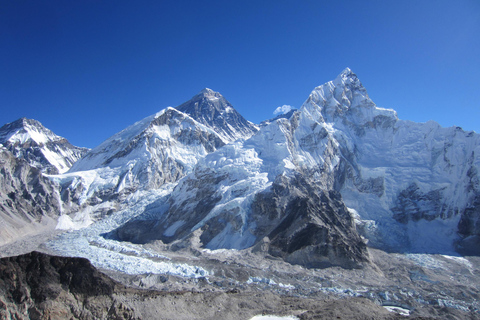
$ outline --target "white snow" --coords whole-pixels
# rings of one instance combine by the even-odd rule
[[[84,157],[75,163],[69,172],[92,170],[91,169],[101,168],[108,159],[121,151],[127,149],[129,144],[140,134],[146,129],[154,119],[162,115],[166,109],[158,113],[145,118],[137,122],[109,138],[92,150]],[[142,153],[140,151],[134,155],[133,159],[143,158]],[[114,163],[109,165],[114,166]]]
[[[44,146],[41,150],[43,154],[48,161],[50,163],[55,167],[58,169],[59,173],[63,173],[67,171],[70,167],[68,163],[67,164],[66,159],[71,158],[72,154],[72,152],[69,153],[71,154],[65,154],[65,152],[55,152],[45,147]]]
[[[468,167],[464,164],[468,155],[476,155],[472,162],[480,164],[480,139],[452,128],[444,129],[434,122],[422,124],[399,120],[395,111],[375,106],[358,80],[349,70],[345,70],[337,79],[315,89],[301,108],[294,125],[287,119],[280,119],[265,126],[248,140],[238,140],[229,144],[200,160],[195,169],[202,173],[212,169],[219,176],[227,177],[216,185],[217,194],[221,199],[211,211],[191,231],[200,228],[209,220],[224,212],[237,212],[244,224],[240,231],[227,223],[222,231],[206,246],[211,249],[228,248],[242,249],[256,240],[248,230],[256,227],[247,223],[251,202],[256,194],[270,187],[275,178],[280,175],[290,175],[297,170],[318,170],[312,177],[333,188],[334,178],[327,180],[321,176],[327,174],[334,176],[341,165],[348,164],[352,166],[340,191],[358,226],[371,245],[392,250],[407,250],[411,252],[452,253],[460,215],[447,212],[457,212],[466,206],[473,195],[465,193]],[[418,192],[424,194],[434,191],[441,195],[440,204],[423,200],[416,203],[430,219],[410,220],[404,225],[394,219],[392,210],[397,204],[399,194],[413,184],[419,187]],[[171,196],[179,203],[195,204],[188,200],[193,195],[178,187],[178,192]],[[197,179],[192,173],[191,179]]]
[[[60,230],[78,230],[90,226],[94,221],[92,215],[95,211],[105,209],[109,209],[114,208],[113,204],[107,201],[94,206],[89,206],[75,213],[73,218],[67,215],[63,214],[58,218],[58,222],[56,228]]]
[[[383,194],[379,195],[358,188],[358,180],[347,179],[341,191],[342,196],[347,206],[355,212],[355,219],[358,224],[372,227],[369,234],[365,234],[375,246],[415,251],[453,253],[453,242],[457,239],[456,228],[460,217],[453,212],[461,212],[472,200],[473,195],[466,184],[471,179],[466,176],[469,169],[469,161],[478,168],[480,163],[480,137],[455,128],[441,128],[436,122],[418,123],[399,120],[395,111],[390,109],[379,108],[369,99],[365,89],[348,68],[336,79],[316,88],[300,109],[299,127],[296,134],[296,141],[300,141],[311,134],[313,127],[325,129],[330,135],[328,139],[301,151],[301,164],[310,167],[325,161],[326,143],[341,147],[341,152],[353,166],[358,177],[363,180],[378,179],[383,182]],[[391,208],[395,207],[398,195],[413,183],[418,186],[423,194],[437,189],[442,198],[438,206],[444,213],[440,212],[430,202],[417,202],[426,213],[439,215],[429,220],[409,221],[407,225],[403,225],[394,220]],[[339,160],[333,158],[329,167],[333,172]]]
[[[41,129],[31,125],[24,120],[23,128],[19,128],[17,131],[11,132],[9,137],[5,139],[13,143],[18,143],[22,144],[28,142],[29,140],[33,140],[38,144],[44,144],[50,141],[56,141],[59,137],[54,134],[50,130],[46,129],[42,130]]]
[[[65,230],[75,229],[75,225],[72,219],[67,215],[60,215],[58,219],[58,223],[57,224],[56,229]]]
[[[222,148],[200,160],[197,167],[200,172],[204,172],[214,171],[216,175],[223,175],[228,177],[216,187],[217,193],[221,199],[208,215],[193,227],[192,231],[201,227],[209,220],[217,216],[226,210],[237,211],[243,222],[246,223],[250,205],[253,200],[256,193],[270,186],[271,183],[267,177],[268,173],[260,171],[263,162],[259,157],[255,148],[243,148],[243,141],[239,140]],[[233,230],[231,225],[227,224],[222,232],[215,237],[206,247],[210,249],[226,248],[241,249],[251,246],[254,242],[255,238],[247,228],[246,224],[240,233]],[[191,197],[191,193],[187,193],[181,188],[177,188],[175,193],[171,196],[180,204],[184,197]],[[192,180],[197,178],[192,174]]]
[[[390,312],[396,313],[403,316],[409,316],[410,314],[410,310],[408,310],[408,309],[396,306],[382,306]]]
[[[294,290],[296,287],[290,284],[286,284],[280,283],[277,285],[282,288],[290,290]]]
[[[69,179],[73,181],[80,181],[85,187],[82,197],[82,202],[91,197],[98,191],[110,189],[115,187],[117,192],[128,189],[141,189],[148,188],[152,182],[148,180],[150,175],[155,175],[157,171],[169,170],[168,163],[176,163],[182,166],[182,171],[186,174],[192,171],[197,161],[209,153],[203,145],[195,141],[189,143],[178,140],[177,136],[183,133],[198,132],[205,134],[216,135],[213,130],[197,122],[187,115],[169,107],[156,114],[142,120],[116,134],[92,150],[72,166],[69,172],[64,175],[55,178],[60,184],[65,185]],[[158,119],[165,116],[167,124],[158,124]],[[168,172],[164,172],[161,176],[170,174]]]
[[[465,266],[469,269],[472,270],[473,268],[473,266],[471,262],[465,258],[460,256],[446,255],[441,255],[445,258],[456,262]]]
[[[67,215],[63,215],[59,216],[58,221],[56,228],[56,229],[63,230],[78,230],[87,227],[91,224],[93,223],[93,221],[87,211],[88,210],[85,210],[80,212],[75,215],[74,219],[71,218]]]
[[[185,224],[185,221],[181,220],[177,220],[179,221],[174,222],[170,227],[165,230],[164,235],[165,236],[169,237],[174,236],[175,233],[178,229],[179,228]]]
[[[296,289],[294,288],[296,287],[290,284],[278,283],[274,280],[269,278],[261,277],[249,277],[249,279],[245,282],[248,284],[262,284],[272,286],[277,286],[283,289],[292,290]]]
[[[259,284],[258,283],[270,285],[277,285],[277,284],[273,279],[258,277],[249,277],[249,278],[246,283],[249,284],[255,283]]]
[[[445,269],[445,266],[443,262],[438,259],[433,255],[429,254],[406,254],[405,257],[406,258],[410,260],[423,267],[434,270],[435,269]]]

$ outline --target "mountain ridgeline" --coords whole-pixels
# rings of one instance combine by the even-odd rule
[[[72,145],[64,138],[54,134],[52,131],[46,128],[39,122],[33,119],[21,118],[21,119],[5,125],[0,128],[0,144],[9,151],[17,158],[25,159],[31,166],[41,169],[43,173],[52,174],[64,173],[69,170],[72,165],[86,153],[89,149],[76,147]]]
[[[48,149],[53,156],[40,157],[54,134],[33,120],[23,119],[0,128],[0,134],[4,166],[2,172],[0,213],[16,217],[16,224],[7,221],[6,228],[19,230],[18,221],[41,224],[42,219],[69,219],[74,224],[79,212],[87,210],[91,220],[96,221],[125,209],[151,190],[165,190],[161,198],[152,200],[151,204],[104,235],[110,239],[139,243],[159,241],[172,248],[247,249],[308,267],[340,266],[346,268],[358,268],[370,262],[367,246],[395,252],[408,252],[480,254],[480,136],[457,127],[443,128],[434,122],[418,123],[400,120],[394,110],[377,107],[355,74],[348,67],[336,79],[314,89],[301,108],[286,116],[267,121],[258,126],[244,119],[220,93],[205,89],[188,101],[175,108],[167,108],[134,124],[109,138],[92,150],[73,147],[65,139]],[[2,196],[15,192],[12,187],[25,195],[21,197]],[[16,165],[31,169],[15,170]],[[52,205],[43,205],[47,197]]]

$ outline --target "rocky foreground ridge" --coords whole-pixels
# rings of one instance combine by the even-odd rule
[[[37,252],[32,252],[24,255],[0,259],[0,319],[121,319],[249,319],[255,315],[262,314],[296,316],[300,319],[370,319],[375,320],[392,319],[430,319],[439,318],[458,319],[474,319],[475,315],[452,310],[447,314],[440,308],[434,312],[435,317],[420,315],[407,317],[390,312],[365,298],[331,299],[327,296],[314,298],[299,298],[292,296],[280,296],[268,292],[231,290],[219,291],[173,291],[167,292],[129,288],[113,280],[96,269],[87,259],[52,256]]]

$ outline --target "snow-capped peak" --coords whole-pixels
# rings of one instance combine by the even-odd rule
[[[28,161],[30,165],[38,168],[47,173],[61,173],[67,171],[88,149],[76,147],[70,144],[66,139],[55,134],[50,130],[44,127],[39,121],[26,118],[21,118],[0,128],[0,143],[15,155],[15,157],[24,159]]]
[[[337,76],[337,80],[339,78],[357,77],[355,73],[348,67],[347,67]]]
[[[240,138],[247,139],[258,130],[256,126],[244,119],[220,93],[206,87],[191,99],[177,107],[177,110],[186,114],[202,124],[214,130],[222,139],[226,144]]]
[[[213,90],[209,88],[205,88],[201,90],[197,95],[201,95],[201,96],[213,98],[217,98],[221,97],[221,95],[220,93]]]
[[[346,67],[335,79],[315,88],[310,95],[302,107],[316,119],[322,122],[329,122],[333,123],[339,120],[343,122],[362,126],[372,122],[378,116],[386,117],[393,122],[398,120],[396,112],[391,109],[378,108],[375,104],[369,97],[367,91],[360,81],[355,73],[350,69]]]
[[[32,119],[28,119],[24,117],[17,120],[11,123],[4,125],[0,130],[0,143],[4,143],[8,141],[13,144],[23,144],[29,141],[33,141],[37,144],[44,144],[50,141],[58,141],[64,139],[56,135],[51,131],[44,127],[41,123],[37,121]]]
[[[213,90],[209,88],[204,88],[198,93],[194,96],[188,101],[199,101],[199,102],[203,100],[213,101],[220,100],[225,100],[225,99],[220,93]]]
[[[345,88],[345,89],[353,91],[353,90],[357,91],[362,92],[362,94],[368,97],[366,90],[360,81],[357,76],[350,68],[346,68],[341,72],[333,82],[334,86],[340,88]]]

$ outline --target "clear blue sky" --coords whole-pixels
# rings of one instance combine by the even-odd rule
[[[286,104],[299,108],[313,88],[335,78],[346,67],[350,67],[359,77],[377,106],[396,109],[400,118],[420,122],[435,120],[443,126],[457,125],[480,133],[480,0],[470,0],[288,1],[120,1],[71,1],[3,0],[0,4],[0,124],[11,122],[23,116],[36,119],[77,146],[92,147],[129,125],[168,106],[176,106],[189,99],[203,88],[208,87],[223,94],[244,117],[255,123],[270,118],[277,107]]]

